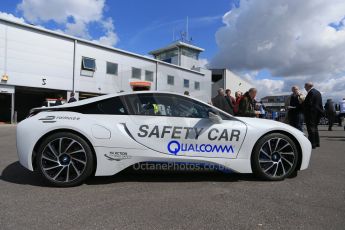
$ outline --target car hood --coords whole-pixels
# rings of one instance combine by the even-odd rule
[[[258,129],[262,130],[266,130],[265,129],[269,131],[272,130],[282,130],[287,131],[291,133],[294,133],[301,134],[302,132],[294,127],[289,125],[282,122],[271,120],[259,118],[238,117],[235,117],[239,120],[247,124],[247,126]]]

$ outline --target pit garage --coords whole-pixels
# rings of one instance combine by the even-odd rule
[[[14,113],[13,107],[14,99],[14,86],[0,85],[0,124],[3,123],[10,123],[13,121]]]
[[[0,93],[0,123],[10,123],[11,121],[11,94],[7,93]]]
[[[0,92],[0,122],[7,123],[18,122],[26,118],[32,108],[46,106],[53,106],[56,99],[60,96],[62,96],[64,100],[67,100],[67,91],[50,89],[46,89],[29,87],[12,86],[9,91],[7,86],[6,90],[2,89]],[[130,84],[134,92],[135,91],[150,90],[151,86],[150,82],[139,81],[141,82],[131,82]],[[77,98],[81,100],[102,95],[104,94],[81,92],[79,92]],[[12,111],[11,107],[14,107],[14,110]]]
[[[66,98],[67,92],[65,91],[49,89],[35,88],[27,87],[17,87],[15,88],[14,105],[15,103],[14,109],[16,116],[18,122],[24,119],[32,108],[46,106],[52,103],[47,103],[47,101],[51,101],[56,99],[60,96],[62,96],[66,101]]]

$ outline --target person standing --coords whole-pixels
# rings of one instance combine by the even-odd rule
[[[332,129],[335,117],[336,112],[335,109],[334,103],[332,99],[327,99],[327,102],[326,102],[324,107],[326,116],[328,120],[328,131],[332,131]]]
[[[338,117],[339,121],[339,126],[342,126],[342,120],[344,116],[345,118],[345,98],[342,98],[344,99],[340,101],[339,104],[339,113]],[[345,124],[344,126],[344,131],[345,129]]]
[[[213,98],[212,99],[212,104],[216,107],[222,110],[227,113],[230,113],[230,107],[228,103],[225,98],[224,88],[219,88],[217,92],[219,94]]]
[[[288,113],[288,121],[290,125],[298,129],[303,132],[302,123],[302,104],[304,100],[304,98],[298,87],[299,86],[293,86],[291,89],[292,93],[289,98],[288,107],[287,105]]]
[[[238,91],[236,92],[235,93],[235,102],[234,107],[233,111],[234,109],[234,114],[237,115],[240,101],[242,98],[242,92]]]
[[[258,109],[260,113],[259,118],[264,118],[265,120],[266,116],[266,108],[261,100],[258,105]]]
[[[235,102],[236,104],[235,97],[234,99],[231,95],[231,91],[230,89],[226,89],[225,93],[225,95],[226,93],[225,98],[230,107],[230,114],[234,115],[234,110]]]
[[[62,102],[63,98],[60,94],[55,102],[55,106],[63,105],[62,104]]]
[[[69,98],[68,103],[76,102],[77,100],[75,98],[75,94],[73,91],[70,95],[70,100]]]
[[[255,88],[250,88],[248,92],[245,93],[239,103],[238,112],[238,116],[247,117],[255,117],[261,113],[259,111],[255,111],[254,98],[256,97],[257,91]]]
[[[304,108],[304,113],[306,125],[307,126],[308,138],[312,144],[312,148],[315,149],[316,147],[320,147],[320,140],[318,130],[318,124],[321,117],[324,113],[322,103],[322,97],[320,92],[313,87],[313,83],[309,82],[305,84],[305,89],[308,93],[303,104]]]

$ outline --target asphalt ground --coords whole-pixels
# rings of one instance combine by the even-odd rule
[[[56,188],[47,186],[38,175],[23,168],[18,162],[15,144],[15,126],[1,125],[0,133],[0,229],[190,229],[345,229],[345,131],[337,126],[333,132],[326,131],[326,127],[320,127],[321,147],[313,151],[309,170],[299,172],[297,177],[278,182],[267,182],[258,180],[251,175],[229,174],[210,172],[189,172],[143,171],[127,170],[112,177],[93,177],[86,184],[71,188]]]

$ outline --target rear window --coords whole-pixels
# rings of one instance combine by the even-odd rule
[[[63,108],[55,110],[55,111],[59,110],[76,112],[84,114],[95,114],[116,115],[128,115],[127,109],[125,107],[123,103],[122,97],[115,97],[111,98],[99,101],[84,105],[68,108]]]
[[[102,112],[104,114],[123,115],[127,115],[128,114],[126,109],[123,103],[122,102],[120,97],[117,97],[109,99],[99,102],[97,106],[101,113]]]

